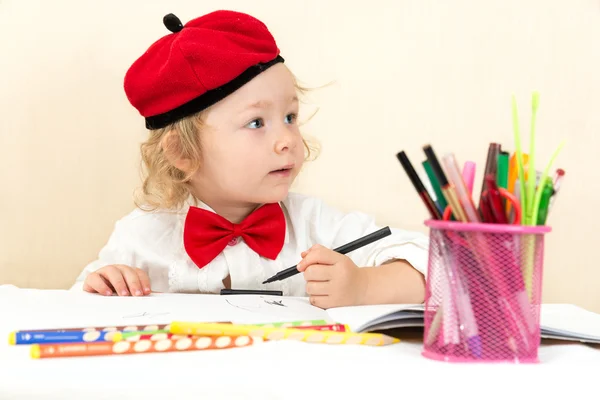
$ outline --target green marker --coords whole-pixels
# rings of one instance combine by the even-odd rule
[[[525,224],[530,225],[535,225],[536,221],[533,217],[534,197],[536,189],[536,173],[529,173],[526,188],[527,193],[526,196],[526,209],[523,211],[526,216],[525,220]],[[530,142],[529,159],[528,163],[530,172],[535,170],[535,125],[537,112],[539,105],[539,94],[535,91],[532,96],[532,113],[530,135]]]
[[[548,164],[543,172],[540,182],[545,182],[549,175],[549,172],[555,160],[566,143],[563,140],[553,154]],[[536,192],[535,191],[535,196],[533,206],[533,212],[532,221],[538,221],[538,214],[540,207],[543,186],[539,185]]]
[[[298,320],[300,321],[278,322],[269,323],[251,324],[240,324],[242,325],[246,325],[266,327],[285,328],[289,327],[312,326],[319,326],[331,324],[332,323],[325,320]],[[170,330],[166,330],[162,330],[144,331],[130,331],[122,332],[121,340],[125,340],[132,337],[136,337],[142,335],[169,334]],[[223,323],[228,323],[226,322],[220,322]]]
[[[500,152],[498,156],[497,163],[497,185],[502,188],[507,189],[508,187],[508,178],[509,160],[509,156],[508,152]]]
[[[331,323],[324,320],[299,320],[301,321],[279,322],[268,323],[252,324],[243,324],[248,325],[265,327],[284,328],[288,328],[302,326],[316,326],[327,325]]]
[[[125,331],[121,332],[121,337],[120,335],[121,340],[125,340],[129,338],[144,335],[166,334],[170,333],[170,330],[166,330],[162,329],[164,330],[144,331]]]
[[[428,160],[424,160],[422,164],[425,170],[430,181],[437,198],[437,202],[441,209],[441,213],[443,213],[447,206],[447,202],[441,190],[441,187],[438,180],[433,171]]]
[[[545,182],[545,184],[543,188],[539,206],[538,214],[537,219],[537,225],[545,225],[548,214],[550,199],[554,192],[553,187],[552,178],[548,177]]]

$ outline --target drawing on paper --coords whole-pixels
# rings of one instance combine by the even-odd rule
[[[328,315],[324,310],[314,307],[304,300],[291,298],[279,299],[268,296],[251,296],[253,297],[232,296],[232,298],[225,299],[225,304],[234,308],[245,312],[245,316],[240,315],[239,319],[248,320],[258,318],[257,321],[263,322],[284,321],[315,320],[328,320]]]
[[[251,312],[264,310],[266,308],[271,308],[269,307],[264,307],[265,304],[272,306],[273,305],[287,307],[283,302],[283,300],[275,301],[268,300],[261,296],[250,298],[243,299],[239,298],[235,300],[226,299],[226,302],[230,305],[236,308]]]
[[[278,300],[268,300],[264,299],[265,303],[272,305],[282,306],[283,307],[287,307],[283,302],[282,300],[276,301]]]
[[[152,319],[156,317],[162,317],[171,313],[169,312],[155,312],[157,313],[143,311],[145,312],[143,312],[129,315],[126,315],[122,317],[123,319],[144,318]]]

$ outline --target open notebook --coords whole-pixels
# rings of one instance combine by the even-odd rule
[[[362,332],[395,328],[416,327],[422,327],[424,323],[423,319],[424,311],[424,305],[377,305],[375,306],[344,307],[329,309],[328,313],[335,321],[348,324],[352,330]],[[541,314],[541,338],[587,342],[600,344],[600,314],[593,313],[574,305],[562,304],[543,304]]]
[[[359,332],[364,332],[389,329],[393,328],[422,327],[424,324],[424,306],[419,304],[407,304],[403,305],[374,305],[332,308],[326,311],[332,320],[348,325],[352,331]]]

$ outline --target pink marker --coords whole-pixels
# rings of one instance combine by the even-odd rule
[[[474,162],[466,161],[464,164],[462,173],[463,179],[464,180],[467,187],[467,189],[472,196],[472,193],[474,182],[475,177],[476,165]]]

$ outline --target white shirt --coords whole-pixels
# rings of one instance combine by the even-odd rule
[[[344,213],[329,206],[319,199],[295,193],[289,193],[287,198],[280,203],[286,219],[286,234],[283,248],[275,261],[260,256],[248,247],[242,239],[229,244],[219,255],[203,268],[198,268],[186,253],[183,243],[183,227],[190,203],[175,211],[161,210],[150,212],[136,209],[117,222],[108,242],[99,254],[98,259],[87,265],[71,288],[81,290],[86,276],[104,266],[114,264],[122,264],[143,269],[149,276],[153,292],[219,293],[224,287],[223,281],[229,274],[232,289],[252,289],[281,290],[287,296],[306,296],[304,279],[302,274],[276,282],[263,285],[263,281],[280,271],[296,264],[301,260],[300,254],[316,243],[333,249],[380,229],[371,216],[358,212]],[[391,228],[391,235],[347,254],[358,267],[378,266],[392,259],[404,259],[425,276],[428,256],[428,238],[420,233]],[[213,211],[207,204],[199,203],[198,207]]]

